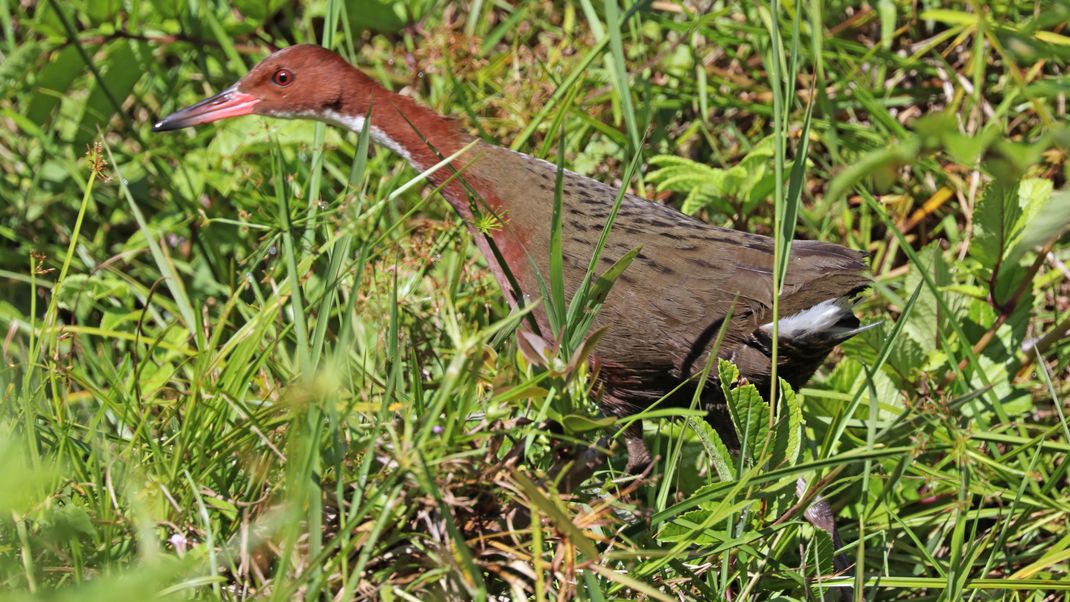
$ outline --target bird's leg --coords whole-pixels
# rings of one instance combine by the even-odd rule
[[[828,502],[820,496],[815,496],[812,502],[804,511],[804,517],[815,527],[824,531],[830,536],[835,550],[840,549],[843,544],[835,528],[835,516]],[[850,564],[846,557],[842,554],[836,554],[833,559],[836,570],[843,573],[849,568]],[[796,496],[802,499],[808,487],[806,480],[801,477],[797,481]]]
[[[572,457],[559,458],[549,472],[549,477],[558,481],[558,492],[563,493],[572,493],[591,477],[597,469],[601,467],[606,461],[609,442],[608,438],[601,438],[594,444],[586,447]],[[559,480],[557,475],[564,471]]]
[[[557,480],[559,473],[558,490],[562,493],[571,493],[590,477],[606,460],[606,450],[609,445],[608,439],[602,438],[594,445],[586,447],[576,455],[570,454],[560,458],[549,471],[550,477]],[[642,436],[642,423],[637,420],[627,427],[623,433],[628,459],[625,470],[629,475],[642,475],[650,466],[653,460]]]
[[[623,434],[628,455],[628,459],[625,470],[629,474],[635,475],[642,474],[650,464],[652,460],[650,453],[643,439],[642,420],[636,420],[629,425],[625,430]]]
[[[555,466],[551,468],[550,475],[554,477],[567,468],[559,483],[559,492],[571,492],[589,478],[606,459],[604,450],[608,447],[608,440],[603,438],[594,445],[586,448],[581,452],[570,458],[559,460]],[[626,427],[623,436],[628,456],[625,472],[631,475],[642,475],[652,463],[652,458],[642,435],[642,421],[636,420]]]

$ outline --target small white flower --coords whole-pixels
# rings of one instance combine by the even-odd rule
[[[188,541],[185,535],[176,532],[168,539],[180,557],[184,556],[188,545]]]

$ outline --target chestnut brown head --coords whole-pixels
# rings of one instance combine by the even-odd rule
[[[222,119],[251,114],[285,118],[329,119],[332,113],[348,112],[354,114],[363,114],[369,102],[369,96],[378,86],[335,53],[315,45],[303,44],[290,47],[273,53],[258,64],[236,84],[216,95],[169,115],[154,125],[153,131],[168,131],[208,123]],[[367,87],[367,90],[353,89],[354,82]]]

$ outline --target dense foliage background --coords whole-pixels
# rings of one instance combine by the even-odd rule
[[[0,586],[16,599],[133,599],[139,597],[402,599],[828,599],[842,594],[883,599],[1062,599],[1070,585],[1067,398],[1070,394],[1070,195],[1065,191],[1070,7],[1060,0],[759,2],[546,0],[234,2],[0,1],[0,508]],[[858,311],[881,326],[843,345],[809,386],[775,403],[775,427],[755,434],[787,440],[725,460],[707,426],[686,413],[647,423],[647,437],[660,460],[642,484],[621,477],[622,451],[581,490],[561,498],[547,479],[557,442],[593,441],[620,426],[593,413],[585,365],[556,358],[535,366],[518,351],[511,317],[484,263],[444,202],[393,154],[324,125],[245,118],[166,136],[149,132],[156,118],[228,86],[271,49],[300,42],[330,45],[386,85],[460,119],[480,137],[554,161],[560,146],[570,169],[618,184],[638,152],[634,191],[721,224],[770,234],[797,209],[797,236],[838,242],[870,252],[876,282]],[[831,539],[802,520],[794,482],[801,475],[834,504],[850,571],[835,573]],[[731,399],[757,409],[744,386]]]

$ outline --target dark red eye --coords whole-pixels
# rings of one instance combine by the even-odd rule
[[[292,72],[286,69],[280,69],[273,74],[272,81],[277,85],[283,87],[289,86],[294,80],[294,76]]]

